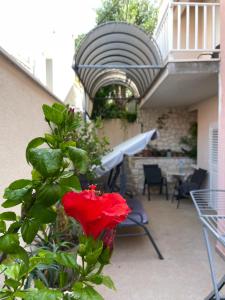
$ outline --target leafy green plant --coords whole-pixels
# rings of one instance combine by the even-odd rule
[[[75,113],[75,117],[78,121],[80,127],[73,131],[71,135],[73,140],[75,140],[77,147],[85,150],[88,154],[88,166],[86,174],[87,177],[92,178],[94,177],[94,173],[92,171],[92,166],[97,166],[101,164],[101,159],[104,155],[110,151],[109,144],[107,137],[99,138],[98,134],[98,130],[102,127],[102,123],[100,118],[97,118],[91,122],[85,122],[80,113]]]
[[[94,103],[93,113],[92,114],[92,119],[94,120],[98,120],[99,118],[104,119],[122,119],[127,121],[131,123],[136,121],[137,117],[137,112],[130,112],[126,110],[126,106],[125,108],[114,101],[107,102],[109,101],[104,100],[104,102],[100,101],[99,103],[98,100]]]
[[[158,10],[150,1],[146,0],[132,0],[128,1],[124,0],[103,0],[101,7],[97,9],[96,13],[96,17],[97,25],[109,21],[124,21],[139,26],[149,33],[153,33],[154,29],[156,25],[158,13]]]
[[[76,252],[55,251],[51,251],[40,248],[34,256],[28,257],[24,250],[24,255],[13,254],[9,254],[7,259],[0,265],[0,270],[6,277],[3,288],[0,291],[0,299],[29,299],[40,300],[77,299],[90,299],[103,300],[102,296],[94,289],[94,285],[98,285],[102,284],[110,288],[115,289],[113,282],[109,277],[102,274],[102,270],[105,265],[109,263],[110,259],[110,253],[109,248],[104,248],[102,240],[95,240],[91,237],[81,236],[79,247]],[[77,261],[80,256],[80,263]]]
[[[188,132],[188,136],[182,137],[180,141],[181,146],[184,146],[181,148],[183,152],[184,153],[191,158],[196,159],[197,157],[197,122],[193,122],[190,127]]]
[[[13,182],[5,189],[3,207],[10,208],[21,204],[21,213],[20,217],[10,210],[0,214],[0,246],[1,258],[0,271],[5,277],[4,284],[0,291],[0,299],[50,299],[78,299],[83,300],[89,297],[97,300],[103,298],[94,290],[93,285],[102,283],[108,286],[114,287],[110,280],[99,273],[107,262],[102,260],[106,255],[107,250],[103,246],[102,242],[86,237],[81,238],[80,243],[83,253],[74,249],[73,253],[67,252],[68,243],[64,243],[52,236],[56,232],[51,230],[57,224],[57,207],[62,196],[69,191],[81,191],[79,178],[80,174],[86,174],[90,165],[90,157],[87,151],[78,147],[74,132],[80,127],[80,119],[75,116],[73,110],[55,102],[52,106],[43,105],[44,116],[50,127],[50,133],[46,133],[43,137],[37,137],[28,144],[26,151],[26,158],[32,169],[32,177],[28,179],[19,179]],[[82,265],[77,264],[77,258],[80,254],[82,258]],[[29,252],[24,244],[30,247]],[[87,258],[92,256],[92,262]],[[21,238],[24,242],[21,247]]]

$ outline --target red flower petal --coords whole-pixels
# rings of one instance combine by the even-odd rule
[[[95,239],[106,229],[114,229],[119,223],[124,221],[131,210],[127,205],[126,200],[120,195],[116,193],[106,194],[99,196],[96,195],[94,189],[89,190],[85,190],[79,193],[74,192],[70,192],[64,195],[62,201],[66,214],[74,218],[81,224],[86,235],[92,235]]]

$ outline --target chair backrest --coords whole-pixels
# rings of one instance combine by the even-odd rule
[[[154,164],[150,165],[143,165],[145,180],[146,184],[156,184],[161,183],[162,177],[162,175],[161,170],[157,164]]]
[[[206,177],[207,173],[207,171],[203,169],[199,168],[200,169],[196,169],[191,177],[190,182],[195,183],[198,187],[199,188],[200,188],[204,181]]]
[[[122,164],[121,162],[120,164],[115,167],[115,168],[111,170],[109,177],[108,182],[109,191],[112,192],[113,192],[115,188],[116,182],[119,177]]]

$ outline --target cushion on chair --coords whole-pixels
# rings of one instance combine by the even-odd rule
[[[142,204],[137,198],[128,198],[127,201],[128,206],[130,207],[132,211],[128,216],[129,217],[142,224],[148,224],[148,218],[147,214],[146,214]],[[136,226],[137,226],[137,224],[128,218],[126,220],[119,225],[119,227]]]

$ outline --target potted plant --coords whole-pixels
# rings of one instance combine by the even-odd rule
[[[26,160],[32,166],[31,179],[19,179],[13,182],[5,189],[3,207],[8,210],[0,214],[0,271],[4,278],[3,286],[0,290],[0,299],[48,300],[90,299],[103,300],[102,296],[94,289],[96,285],[102,284],[110,288],[114,288],[113,281],[102,273],[105,265],[109,264],[113,246],[114,231],[117,224],[125,219],[130,210],[125,201],[118,193],[100,195],[95,189],[95,186],[90,186],[89,190],[82,191],[79,180],[79,174],[86,174],[89,166],[89,158],[86,151],[77,147],[76,141],[71,139],[73,131],[77,125],[73,111],[61,104],[56,103],[51,106],[43,105],[43,111],[52,133],[47,133],[42,137],[35,138],[28,145],[26,151]],[[68,243],[60,240],[57,232],[50,229],[56,226],[58,206],[65,210],[66,214],[80,223],[83,233],[73,248],[68,247]],[[21,215],[16,215],[10,208],[21,204]],[[43,247],[35,241],[42,241]],[[10,226],[5,226],[7,221]],[[22,245],[20,236],[23,241]]]

